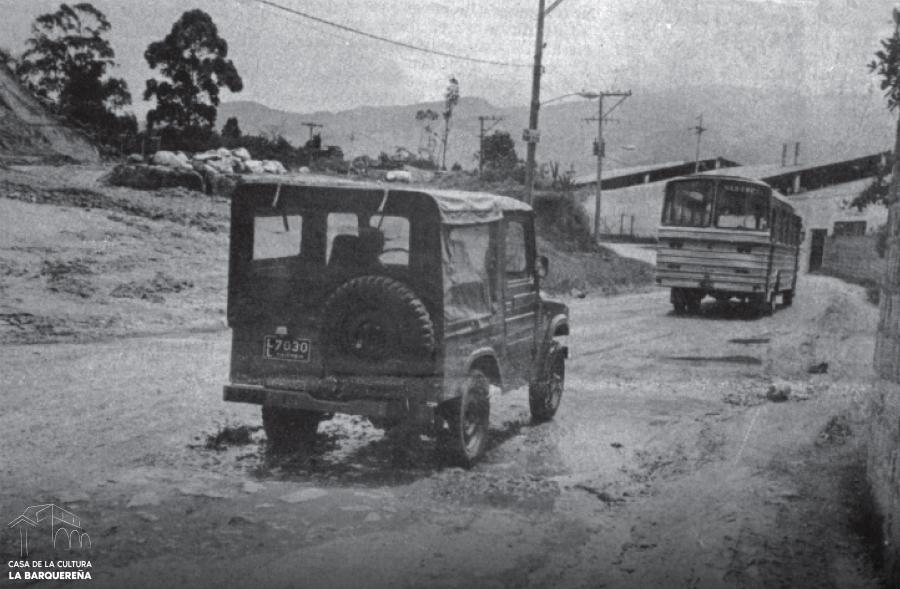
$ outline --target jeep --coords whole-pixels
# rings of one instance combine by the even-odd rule
[[[487,442],[491,386],[507,392],[527,384],[533,421],[549,421],[556,413],[563,392],[567,349],[558,339],[569,334],[567,306],[542,298],[538,282],[547,272],[547,258],[536,256],[534,214],[529,206],[512,198],[483,193],[391,187],[307,176],[302,179],[249,179],[242,182],[232,196],[227,315],[232,332],[230,383],[224,387],[224,400],[260,404],[265,433],[272,450],[294,450],[312,442],[320,421],[336,413],[362,415],[383,429],[399,426],[436,436],[441,451],[455,463],[469,468],[484,454]]]

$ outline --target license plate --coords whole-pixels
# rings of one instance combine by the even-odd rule
[[[296,339],[280,336],[265,336],[264,347],[264,358],[269,359],[288,360],[293,361],[308,362],[310,359],[311,341],[304,339]]]

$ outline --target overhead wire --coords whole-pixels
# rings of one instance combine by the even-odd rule
[[[503,61],[479,58],[435,49],[431,49],[379,35],[323,18],[268,0],[253,0],[260,4],[281,11],[299,16],[305,19],[350,33],[411,50],[447,58],[494,66],[524,68],[530,68],[533,64],[526,63]]]

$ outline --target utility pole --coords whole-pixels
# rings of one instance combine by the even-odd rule
[[[525,183],[526,195],[525,202],[530,205],[533,203],[533,193],[534,175],[536,163],[536,146],[539,139],[538,125],[540,102],[540,80],[542,72],[542,66],[543,32],[545,12],[545,0],[538,0],[538,13],[536,31],[535,51],[529,121],[529,126],[523,134],[523,138],[527,143],[526,165],[525,172]]]
[[[314,128],[321,128],[325,125],[317,123],[305,122],[301,125],[309,128],[309,139],[312,140],[314,135]]]
[[[697,135],[695,161],[695,173],[699,173],[700,169],[700,150],[702,133],[709,129],[703,127],[703,117],[702,113],[697,118],[698,124],[691,128]]]
[[[479,149],[479,176],[481,176],[483,171],[483,164],[484,148],[483,144],[485,135],[485,122],[487,121],[498,122],[503,120],[503,117],[493,116],[479,116],[480,129],[479,140],[480,138]]]
[[[598,137],[595,149],[597,160],[594,229],[594,237],[595,241],[599,239],[601,231],[602,219],[602,161],[605,156],[605,145],[603,137],[603,122],[608,119],[609,115],[631,95],[631,90],[627,91],[603,91],[595,93],[583,93],[585,97],[596,97],[598,101],[598,117],[586,119],[590,121],[596,120],[598,125]],[[620,99],[609,110],[604,112],[604,97],[616,97]]]

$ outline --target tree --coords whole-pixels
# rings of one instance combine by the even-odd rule
[[[442,163],[441,168],[446,171],[446,152],[450,129],[450,123],[455,106],[458,104],[460,96],[458,80],[454,77],[450,77],[448,86],[445,91],[445,108],[442,114],[444,121],[444,131],[442,143]]]
[[[862,211],[869,205],[876,204],[887,205],[890,192],[890,186],[888,181],[888,177],[893,166],[893,157],[888,155],[885,162],[881,163],[876,166],[874,179],[848,204],[851,206],[856,207],[858,211]]]
[[[419,157],[434,163],[435,155],[434,153],[437,145],[437,134],[432,125],[439,117],[438,113],[430,109],[420,110],[416,112],[416,120],[422,124],[422,131],[418,153]]]
[[[509,133],[504,131],[496,131],[492,134],[484,137],[483,144],[482,159],[483,165],[489,169],[504,170],[510,170],[515,167],[518,159],[515,149],[514,142]]]
[[[151,130],[158,125],[172,128],[184,135],[205,134],[211,129],[215,122],[220,90],[223,86],[232,92],[242,91],[243,83],[232,61],[228,59],[228,43],[219,36],[217,28],[209,15],[201,10],[195,9],[186,12],[174,23],[170,32],[163,40],[151,43],[143,55],[152,70],[160,67],[160,73],[169,80],[147,79],[144,100],[156,99],[156,107],[147,113],[147,125]]]
[[[240,128],[236,117],[229,117],[227,120],[221,131],[221,136],[227,140],[237,140],[241,138],[242,132]]]
[[[131,127],[131,121],[123,120],[114,112],[131,103],[131,96],[126,83],[123,79],[107,77],[107,70],[115,65],[115,54],[105,35],[112,28],[104,14],[89,3],[80,3],[72,6],[62,3],[57,11],[39,16],[31,26],[32,36],[26,42],[28,48],[17,63],[16,74],[31,91],[51,104],[61,115],[94,131],[103,139],[109,139],[120,131]]]
[[[894,33],[890,38],[881,40],[882,49],[876,52],[874,60],[868,64],[869,70],[882,78],[880,86],[885,92],[889,111],[894,112],[900,104],[900,9],[894,7],[893,16],[895,27]],[[896,168],[898,161],[897,155],[900,151],[900,118],[898,118],[896,132],[892,166],[893,171],[890,187],[886,186],[884,180],[884,171],[880,170],[873,184],[865,188],[851,203],[861,210],[869,204],[876,202],[887,205],[895,201],[900,190],[900,172]]]

